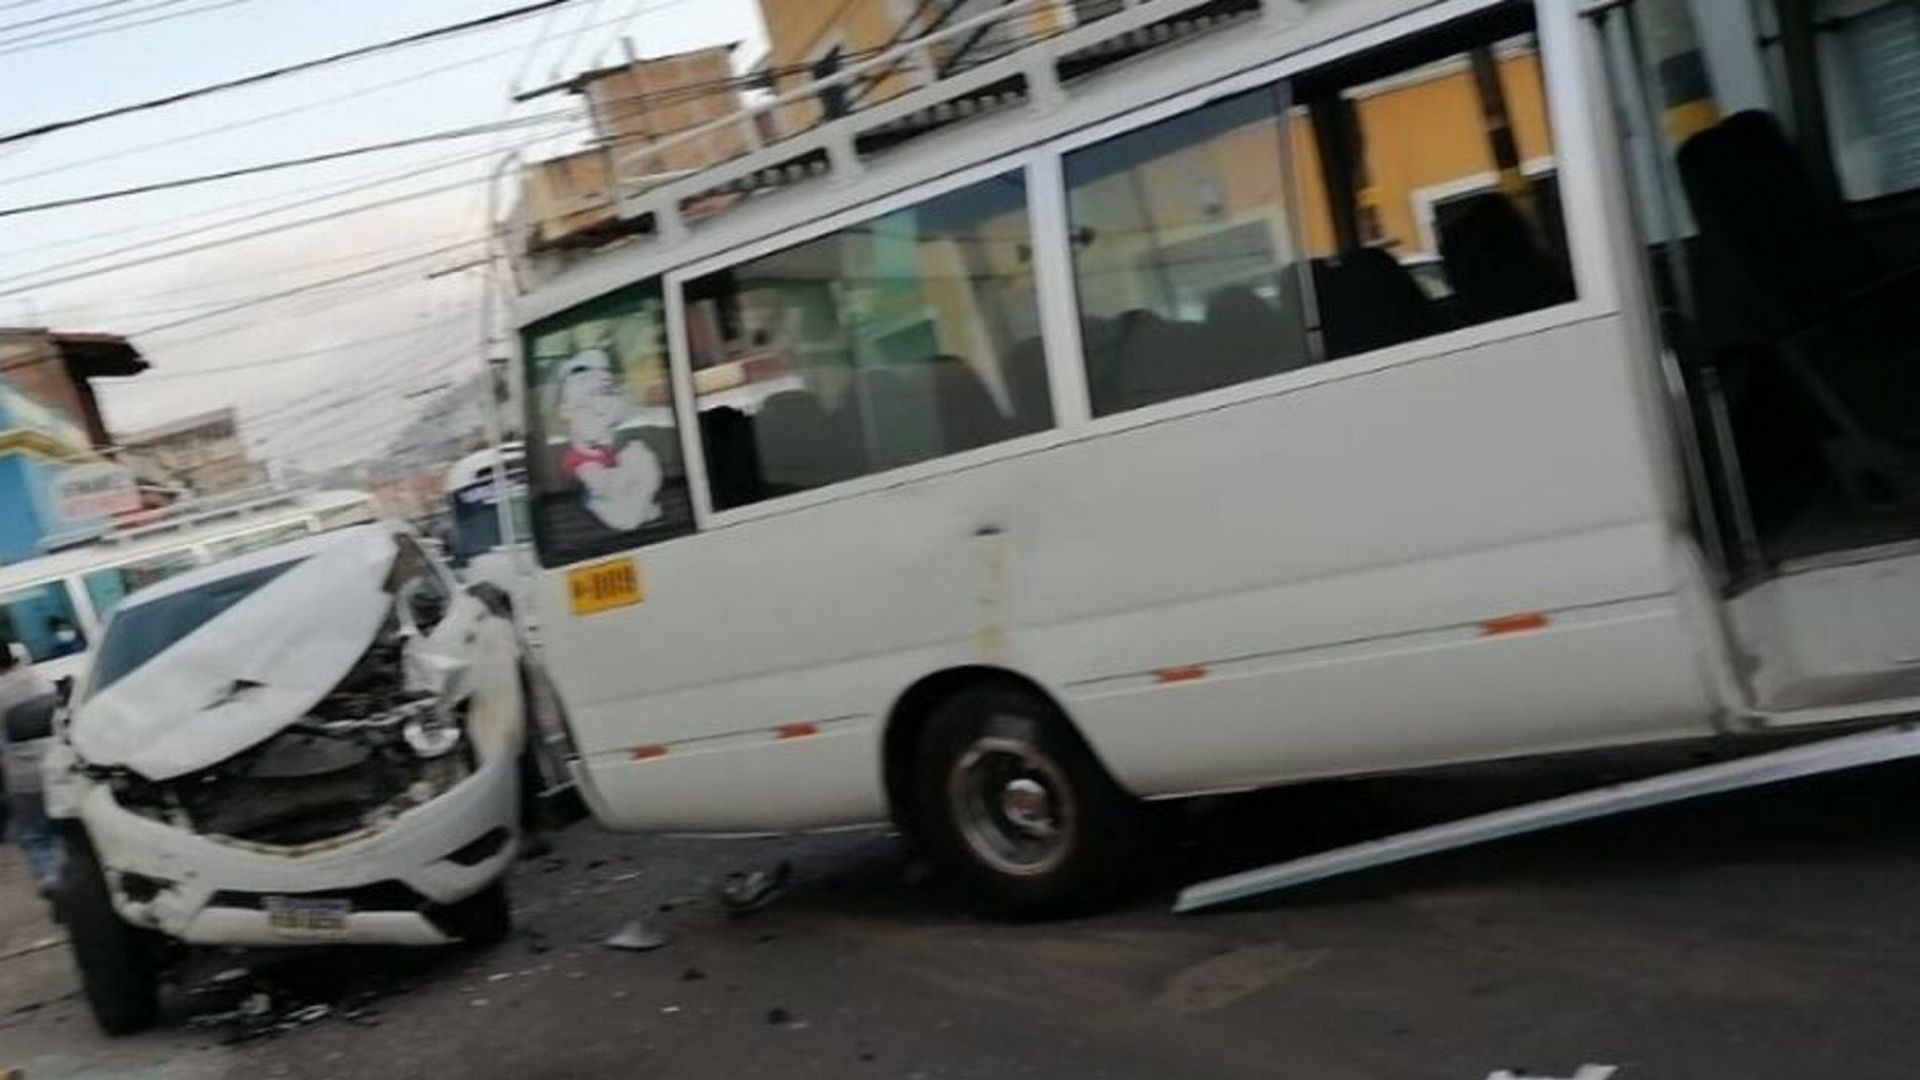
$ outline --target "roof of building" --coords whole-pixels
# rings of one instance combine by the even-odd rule
[[[148,369],[151,365],[125,337],[115,334],[96,332],[71,332],[55,331],[45,328],[0,328],[0,336],[40,337],[59,350],[73,375],[80,378],[131,376]]]
[[[718,50],[730,52],[738,48],[741,42],[736,41],[722,43],[654,56],[635,57],[618,64],[583,71],[565,80],[514,94],[513,101],[523,102],[557,92],[579,92],[596,80],[627,71],[635,66],[646,65],[696,56]]]

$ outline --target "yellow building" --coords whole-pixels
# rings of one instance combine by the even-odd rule
[[[733,44],[658,57],[638,58],[619,66],[590,71],[538,93],[568,91],[585,97],[597,142],[593,148],[535,164],[527,170],[523,189],[532,248],[543,248],[596,242],[620,226],[611,196],[617,183],[632,185],[710,166],[747,152],[749,141],[744,129],[723,128],[695,137],[686,133],[741,112],[744,107],[739,78],[732,65]]]

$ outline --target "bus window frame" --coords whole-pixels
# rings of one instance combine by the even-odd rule
[[[939,179],[848,207],[836,213],[667,271],[662,277],[667,293],[670,361],[691,482],[697,470],[699,482],[695,489],[696,533],[907,484],[1054,445],[1065,421],[1058,404],[1057,370],[1050,350],[1047,357],[1048,387],[1054,413],[1051,425],[1039,431],[889,469],[878,470],[804,491],[770,497],[746,505],[719,510],[713,508],[697,425],[697,402],[693,398],[690,342],[686,335],[686,285],[716,272],[736,267],[1009,174],[1019,173],[1027,189],[1026,209],[1030,242],[1037,247],[1043,230],[1066,237],[1064,222],[1043,222],[1035,212],[1033,160],[1046,151],[1038,146],[943,175]],[[1036,262],[1034,289],[1040,313],[1042,341],[1051,351],[1050,321],[1059,314],[1051,311],[1045,297],[1048,287]],[[689,411],[695,421],[690,429],[686,423]]]
[[[1623,313],[1623,291],[1619,237],[1633,230],[1613,199],[1617,166],[1603,151],[1601,124],[1585,106],[1611,101],[1598,46],[1586,39],[1580,12],[1556,0],[1531,0],[1575,294],[1571,301],[1099,417],[1089,415],[1063,173],[1064,155],[1225,98],[1284,82],[1506,4],[1511,0],[1445,0],[1416,11],[1320,38],[1287,55],[1101,118],[1046,140],[958,166],[839,209],[667,266],[642,258],[622,284],[587,293],[561,287],[552,301],[527,305],[517,323],[517,345],[530,326],[657,276],[665,292],[668,360],[694,513],[694,531],[662,543],[862,496],[1098,438],[1424,362],[1443,362],[1453,354]],[[698,427],[685,320],[685,287],[689,282],[1017,169],[1025,173],[1035,278],[1055,422],[1043,431],[726,510],[713,510]],[[1668,406],[1654,389],[1659,372],[1648,363],[1640,395],[1654,418],[1647,439],[1664,448],[1670,440]],[[1679,492],[1678,466],[1656,471]],[[1297,197],[1289,191],[1289,211],[1297,210]]]

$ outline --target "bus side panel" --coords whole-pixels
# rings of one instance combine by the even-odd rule
[[[545,574],[540,592],[552,663],[603,794],[643,791],[655,810],[684,795],[693,805],[669,813],[675,828],[772,829],[878,819],[884,811],[879,779],[880,727],[900,692],[933,669],[971,662],[1020,670],[1059,696],[1106,763],[1138,793],[1150,795],[1704,733],[1712,710],[1681,620],[1669,563],[1671,535],[1633,396],[1621,322],[1607,318],[1574,323],[1119,431],[857,497],[772,514],[638,552],[645,602],[587,618],[567,613],[564,574]],[[820,736],[780,739],[783,725],[817,724]]]
[[[1159,794],[1705,734],[1714,710],[1673,580],[1673,534],[1643,431],[1622,323],[1607,318],[1526,335],[1168,424],[1150,425],[1060,452],[1064,469],[1078,451],[1091,453],[1048,516],[1015,592],[1032,616],[1018,618],[1036,670],[1066,689],[1068,707],[1111,769],[1135,792]]]

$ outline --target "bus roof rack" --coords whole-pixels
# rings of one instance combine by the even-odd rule
[[[1016,0],[894,44],[874,55],[715,120],[626,151],[606,147],[609,196],[617,218],[593,235],[606,241],[681,240],[692,225],[723,213],[751,194],[821,178],[858,175],[864,160],[954,125],[1016,105],[1049,110],[1067,97],[1079,80],[1124,61],[1260,17],[1285,26],[1299,19],[1299,0],[1112,0],[1108,10],[1071,25],[1060,23],[1022,32],[1020,22],[1038,16],[1056,20],[1061,7],[1055,0]],[[818,118],[800,131],[770,136],[768,120],[809,107],[837,92],[846,111]],[[726,141],[744,148],[730,157],[693,170],[662,168],[676,150],[697,151]],[[861,97],[873,86],[900,77],[918,85],[868,104]],[[520,235],[528,234],[525,218],[507,223]],[[516,261],[530,253],[514,249]],[[524,200],[516,214],[530,212]]]

